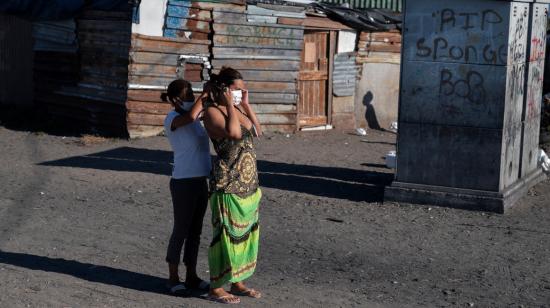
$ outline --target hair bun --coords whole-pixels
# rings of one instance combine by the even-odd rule
[[[163,102],[168,102],[168,95],[165,91],[164,93],[162,93],[160,97]]]

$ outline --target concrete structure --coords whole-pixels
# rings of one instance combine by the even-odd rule
[[[525,99],[530,96],[536,101],[542,98],[542,93],[532,84],[527,85],[527,72],[534,74],[544,59],[535,57],[531,63],[530,54],[540,47],[529,42],[541,39],[545,43],[545,34],[538,29],[546,26],[546,9],[533,1],[515,2],[511,1],[471,0],[417,0],[406,2],[399,115],[398,158],[396,181],[386,191],[386,200],[439,205],[500,212],[511,206],[532,186],[544,177],[532,164],[534,148],[532,137],[539,128],[537,120],[530,120],[529,113],[536,117],[536,109],[529,109],[531,104]],[[531,32],[536,33],[531,40]]]

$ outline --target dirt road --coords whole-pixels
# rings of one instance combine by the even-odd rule
[[[383,155],[394,148],[395,136],[389,133],[370,132],[365,138],[337,132],[291,135],[271,135],[260,140],[258,157],[264,196],[261,206],[261,237],[259,265],[249,284],[265,293],[261,300],[242,300],[245,307],[550,307],[550,182],[542,183],[530,192],[510,214],[502,215],[412,205],[382,204],[383,187],[392,180],[391,171],[383,166]],[[164,294],[166,266],[163,260],[172,222],[170,197],[168,188],[171,154],[166,140],[162,137],[134,141],[63,137],[0,128],[0,307],[216,307],[200,297],[178,298]],[[208,211],[202,238],[199,267],[202,277],[208,277],[206,255],[211,235]]]

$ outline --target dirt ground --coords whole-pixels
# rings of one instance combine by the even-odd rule
[[[338,132],[264,136],[258,143],[258,159],[264,196],[261,206],[261,240],[258,269],[248,284],[264,293],[261,300],[242,299],[244,307],[550,307],[550,181],[537,185],[509,214],[501,215],[433,207],[389,203],[383,204],[383,187],[392,181],[392,171],[384,167],[382,155],[395,148],[395,134],[370,131],[366,138]],[[196,294],[186,299],[165,295],[164,287],[167,269],[163,260],[172,222],[171,204],[168,187],[171,156],[167,140],[161,137],[130,141],[113,139],[65,137],[0,128],[0,307],[216,307]],[[206,259],[211,230],[207,211],[199,259],[199,271],[202,277],[208,278]]]

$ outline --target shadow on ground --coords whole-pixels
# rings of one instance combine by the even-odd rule
[[[261,186],[266,187],[326,197],[355,201],[382,202],[384,195],[384,187],[390,184],[393,179],[393,174],[371,171],[367,171],[335,167],[326,167],[284,163],[259,160],[258,165],[260,181]],[[139,172],[170,176],[172,168],[171,163],[172,155],[170,151],[125,147],[121,147],[112,150],[40,163],[44,166],[72,167],[127,172]]]
[[[145,274],[105,266],[101,266],[77,261],[58,258],[52,258],[22,253],[0,251],[0,264],[10,265],[28,269],[68,275],[91,282],[106,284],[139,291],[169,295],[166,290],[166,279]],[[196,291],[192,291],[187,296],[199,297],[203,296],[205,292]]]

